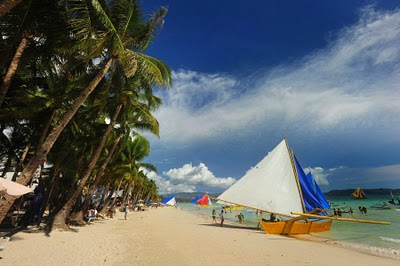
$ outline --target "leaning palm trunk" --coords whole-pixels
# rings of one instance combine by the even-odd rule
[[[141,193],[141,189],[139,188],[134,198],[134,202],[137,203],[138,203],[139,200],[142,192]]]
[[[96,164],[98,160],[105,145],[107,139],[112,129],[116,122],[118,116],[122,108],[122,103],[117,108],[103,136],[99,145],[93,154],[87,169],[77,188],[70,199],[66,203],[62,209],[55,215],[52,225],[52,229],[60,229],[62,230],[67,228],[66,221],[73,206],[76,201],[81,194],[83,188],[86,184],[89,179]],[[83,215],[81,219],[83,221]]]
[[[99,214],[104,208],[104,204],[106,200],[106,195],[108,195],[110,187],[110,183],[112,182],[107,182],[106,186],[104,187],[103,192],[101,199],[99,203],[98,210]]]
[[[129,184],[126,184],[124,190],[123,190],[124,192],[122,200],[122,203],[126,203],[127,199],[129,194],[130,186]]]
[[[21,58],[23,53],[25,50],[28,42],[26,37],[23,37],[10,64],[10,65],[2,82],[0,89],[0,109],[7,93],[9,87],[18,67]]]
[[[103,195],[105,198],[106,191],[108,192],[110,192],[108,196],[104,201],[104,203],[101,211],[99,212],[103,215],[107,213],[109,207],[112,200],[113,193],[114,194],[117,190],[117,188],[115,187],[110,191],[109,191],[110,183],[106,185],[109,187],[106,189],[105,190],[105,194]]]
[[[21,2],[23,1],[21,0],[1,0],[0,5],[0,17],[4,16],[6,14],[13,8]]]
[[[112,58],[109,58],[107,62],[101,70],[100,70],[96,76],[75,101],[69,110],[65,114],[62,119],[60,123],[52,130],[43,143],[38,149],[35,156],[31,159],[27,166],[25,167],[16,182],[26,186],[39,165],[46,156],[63,130],[83,103],[96,87],[108,71],[113,60]],[[13,201],[11,198],[9,204],[2,209],[0,213],[0,225],[3,220],[6,214],[12,205],[15,199]]]
[[[49,213],[53,210],[49,204],[49,202],[51,198],[57,184],[60,174],[58,169],[54,171],[52,176],[51,176],[49,184],[47,185],[48,189],[46,190],[44,196],[43,203],[44,209],[43,207],[43,212],[48,208]]]
[[[17,175],[18,177],[18,172],[21,170],[23,163],[24,162],[30,148],[30,144],[27,144],[19,161],[15,168],[14,173],[12,177],[12,181],[16,181]]]
[[[40,137],[38,141],[37,148],[39,148],[41,146],[45,139],[47,135],[54,117],[55,117],[56,114],[56,110],[53,110],[53,111],[49,117],[48,118],[45,125],[43,127]]]
[[[104,174],[104,172],[114,153],[122,137],[122,134],[121,136],[117,138],[114,142],[112,147],[104,162],[100,168],[93,183],[90,187],[87,193],[87,195],[83,204],[80,211],[79,211],[73,215],[73,219],[77,221],[79,221],[83,220],[84,215],[86,212],[90,204],[92,198],[96,189]]]
[[[123,179],[122,178],[118,185],[117,189],[115,189],[113,193],[111,193],[106,205],[103,210],[104,213],[107,212],[108,206],[113,206],[118,197],[118,194],[119,190],[121,187]],[[115,191],[116,195],[113,199],[112,195],[114,194]]]

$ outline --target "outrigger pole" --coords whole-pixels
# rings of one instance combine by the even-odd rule
[[[339,221],[356,222],[365,223],[376,224],[389,225],[392,223],[383,221],[365,220],[362,220],[346,218],[341,218],[329,216],[325,216],[312,214],[303,213],[295,212],[290,212],[293,214],[298,215],[315,218],[322,219],[335,220]]]

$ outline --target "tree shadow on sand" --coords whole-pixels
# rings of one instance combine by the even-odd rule
[[[263,232],[263,231],[256,227],[245,226],[241,225],[225,224],[224,224],[222,228],[240,229],[249,230],[258,231]],[[218,223],[214,224],[198,224],[204,226],[216,227],[220,227],[220,224]]]

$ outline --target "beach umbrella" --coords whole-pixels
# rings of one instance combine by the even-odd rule
[[[0,178],[0,191],[3,191],[8,194],[14,196],[21,196],[21,195],[33,192],[33,189],[22,185],[18,183],[2,178]]]

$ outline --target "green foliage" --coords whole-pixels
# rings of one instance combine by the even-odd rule
[[[106,171],[106,178],[113,179],[113,185],[122,180],[154,198],[158,196],[156,184],[147,178],[144,170],[157,171],[152,164],[141,162],[149,155],[150,147],[146,138],[136,133],[137,129],[149,131],[159,136],[159,125],[152,113],[162,104],[161,100],[153,94],[153,86],[168,88],[171,84],[171,70],[165,63],[144,53],[162,27],[167,9],[161,8],[145,21],[138,1],[126,0],[47,0],[41,1],[25,0],[6,15],[0,18],[0,29],[2,40],[0,44],[1,59],[0,72],[3,78],[7,67],[10,63],[17,47],[22,38],[28,38],[28,45],[23,54],[0,111],[0,129],[1,134],[0,161],[8,161],[15,166],[26,146],[30,144],[31,150],[22,166],[27,164],[42,140],[62,119],[65,114],[107,61],[112,58],[112,65],[96,88],[68,123],[47,155],[47,162],[52,164],[53,170],[46,182],[46,192],[59,183],[72,190],[80,180],[82,174],[107,127],[106,121],[111,118],[119,106],[123,106],[94,174],[104,160],[114,140],[120,136],[125,136]],[[68,193],[56,189],[52,198],[63,201]],[[8,135],[4,133],[5,128],[9,131]]]

